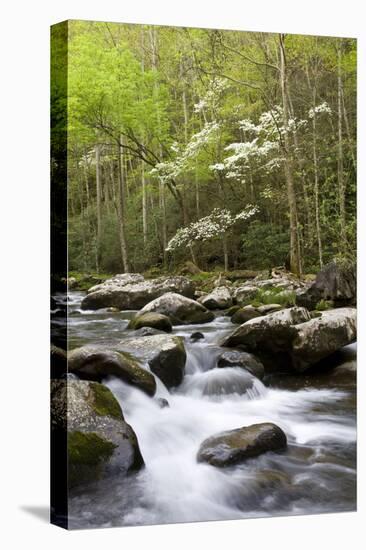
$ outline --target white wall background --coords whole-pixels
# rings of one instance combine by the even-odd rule
[[[365,512],[365,349],[362,341],[365,334],[365,253],[365,175],[366,33],[361,0],[175,0],[134,0],[129,2],[116,0],[54,0],[50,2],[10,0],[1,7],[1,72],[0,89],[1,99],[0,138],[2,142],[0,168],[0,221],[1,225],[0,270],[0,342],[0,405],[1,409],[0,454],[1,467],[0,502],[0,538],[4,549],[33,548],[41,549],[111,548],[186,549],[274,548],[303,550],[363,548]],[[70,18],[93,19],[118,21],[346,36],[359,37],[359,287],[359,324],[362,331],[359,348],[359,513],[275,519],[262,519],[175,526],[132,528],[72,532],[68,533],[49,524],[33,513],[39,508],[44,517],[49,495],[48,381],[49,189],[48,159],[49,147],[49,25]]]

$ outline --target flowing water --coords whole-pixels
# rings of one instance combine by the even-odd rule
[[[143,470],[126,478],[105,480],[92,487],[79,489],[69,499],[70,527],[75,528],[184,522],[354,510],[356,506],[356,452],[355,379],[356,345],[345,347],[334,370],[315,376],[271,376],[261,382],[240,368],[216,369],[216,361],[222,350],[218,345],[220,339],[234,328],[228,317],[217,317],[211,324],[175,327],[174,333],[185,337],[187,354],[186,374],[180,388],[168,391],[159,380],[156,396],[168,399],[169,407],[161,408],[156,400],[115,378],[104,381],[120,401],[126,421],[135,429],[146,466]],[[259,422],[274,422],[284,430],[288,439],[288,449],[280,453],[268,453],[234,467],[219,469],[196,461],[197,450],[204,439],[221,431],[237,428]],[[69,347],[73,348],[88,343],[113,344],[133,334],[125,328],[134,312],[117,313],[80,311],[80,304],[83,294],[74,292],[69,297]],[[194,331],[200,331],[205,338],[194,343],[188,338]]]

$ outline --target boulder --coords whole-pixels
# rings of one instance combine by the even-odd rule
[[[258,287],[254,285],[243,285],[245,286],[241,286],[234,290],[233,295],[233,301],[237,304],[244,304],[250,300],[254,299],[257,293]]]
[[[241,324],[245,323],[250,320],[257,317],[260,317],[262,314],[258,312],[258,310],[252,306],[246,306],[243,308],[241,308],[235,312],[231,318],[231,322],[235,324]]]
[[[62,349],[58,347],[51,343],[50,351],[51,371],[51,378],[60,378],[64,377],[67,372],[67,353]]]
[[[172,332],[172,324],[170,319],[165,315],[159,313],[153,312],[148,312],[139,314],[133,319],[129,322],[128,329],[132,329],[137,330],[141,328],[146,327],[154,328],[161,331],[168,332]]]
[[[356,268],[355,264],[342,262],[337,262],[333,261],[324,267],[317,275],[315,281],[304,289],[298,289],[296,292],[296,301],[298,304],[311,309],[321,300],[328,300],[333,301],[336,306],[356,305]]]
[[[260,315],[266,315],[269,313],[270,313],[281,310],[284,306],[280,304],[264,304],[266,305],[259,306],[257,309]]]
[[[209,322],[214,319],[214,314],[196,301],[176,293],[172,292],[168,292],[147,304],[140,312],[139,315],[152,312],[161,314],[169,317],[173,325],[188,324],[197,324]]]
[[[297,333],[295,326],[311,319],[310,314],[305,308],[293,307],[263,316],[251,319],[237,328],[232,334],[225,338],[222,344],[225,347],[230,347],[243,346],[250,351],[263,350],[275,353],[283,351],[288,352],[291,348],[291,344]]]
[[[214,289],[211,293],[198,299],[199,302],[208,309],[212,310],[217,309],[224,309],[229,308],[232,304],[232,300],[230,291],[226,286],[221,286]]]
[[[202,339],[204,339],[204,335],[200,332],[195,332],[190,335],[190,338],[192,342],[196,342]]]
[[[147,363],[153,373],[157,375],[168,388],[179,385],[182,381],[184,374],[186,359],[186,352],[184,347],[183,338],[177,336],[163,335],[156,335],[154,336],[146,336],[142,338],[129,338],[122,341],[118,344],[118,350],[131,353]]]
[[[142,275],[136,274],[117,275],[117,276],[91,288],[81,304],[81,308],[85,310],[95,310],[108,307],[116,307],[122,310],[133,310],[140,309],[153,300],[166,293],[172,292],[192,298],[195,290],[193,283],[188,279],[182,276],[168,277],[169,278],[162,277],[152,280],[144,280]]]
[[[77,380],[54,380],[51,384],[51,426],[54,437],[64,437],[67,432],[68,452],[68,480],[70,488],[82,484],[115,476],[127,475],[128,472],[141,469],[144,464],[136,436],[132,428],[125,422],[120,405],[110,390],[100,383]]]
[[[264,367],[260,360],[253,355],[249,353],[235,350],[236,351],[227,351],[222,354],[218,359],[218,363],[217,364],[218,368],[233,367],[240,367],[246,370],[256,377],[260,379],[264,378]]]
[[[355,341],[357,333],[357,312],[355,308],[339,308],[322,312],[321,316],[300,324],[295,327],[296,335],[293,341],[291,353],[292,361],[294,368],[299,371],[305,371],[311,366],[345,346]]]
[[[256,457],[268,451],[279,451],[285,449],[287,445],[287,439],[285,434],[280,427],[272,423],[261,423],[224,432],[210,437],[203,442],[200,447],[197,456],[198,462],[205,462],[214,466],[221,467],[225,467],[244,462],[249,458]]]
[[[154,376],[147,370],[141,367],[138,362],[134,357],[127,353],[107,349],[100,346],[87,345],[76,349],[70,352],[68,356],[68,370],[83,379],[100,381],[108,376],[115,376],[127,383],[137,387],[150,396],[154,395],[156,391],[156,382]]]

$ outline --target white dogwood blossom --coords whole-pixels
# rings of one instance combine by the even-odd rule
[[[171,148],[176,155],[174,160],[162,163],[158,163],[150,173],[157,176],[162,182],[176,178],[186,170],[189,168],[189,162],[196,157],[204,146],[211,142],[219,128],[219,124],[215,121],[211,122],[207,122],[201,131],[193,135],[187,144],[183,149],[180,149],[177,143],[173,143]]]
[[[323,103],[318,105],[313,108],[310,109],[308,115],[310,119],[313,119],[315,115],[325,113],[323,114],[331,115],[332,111],[328,103],[327,102],[323,102]]]
[[[229,210],[216,208],[207,216],[202,218],[196,222],[192,222],[189,226],[179,229],[173,238],[169,241],[166,251],[172,251],[183,246],[191,247],[194,242],[203,242],[211,239],[223,237],[234,224],[239,221],[246,221],[259,211],[257,206],[248,205],[244,210],[234,215]]]

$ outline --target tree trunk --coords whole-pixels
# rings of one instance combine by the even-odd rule
[[[96,246],[96,270],[99,274],[100,266],[101,247],[102,227],[102,212],[101,189],[100,166],[100,147],[98,143],[95,147],[96,176],[96,187],[97,209],[97,223]]]
[[[147,197],[146,184],[145,177],[144,162],[142,161],[141,175],[142,181],[142,215],[143,235],[143,239],[144,247],[146,247],[147,243]]]
[[[317,146],[316,123],[316,114],[315,110],[316,104],[316,89],[314,86],[313,95],[313,103],[314,113],[312,121],[313,129],[313,154],[314,176],[314,186],[315,208],[316,229],[318,246],[319,262],[321,270],[323,267],[323,259],[322,244],[320,223],[319,206],[319,176],[318,165]]]
[[[227,272],[229,271],[228,254],[227,237],[225,234],[222,241],[223,245],[224,259],[224,271]]]
[[[342,39],[339,39],[337,55],[338,53],[338,132],[338,181],[339,203],[340,225],[340,229],[341,245],[343,252],[347,249],[346,224],[345,197],[344,171],[343,160],[343,139],[342,116],[342,95],[343,91],[341,63],[342,59]]]
[[[129,266],[127,246],[126,238],[125,221],[125,213],[124,192],[123,171],[122,164],[121,151],[119,151],[118,161],[119,173],[119,179],[118,177],[119,187],[118,206],[117,211],[119,224],[119,234],[121,255],[124,273],[128,273],[130,271]]]
[[[282,34],[279,35],[280,53],[280,78],[282,101],[284,136],[284,141],[282,145],[284,156],[284,165],[288,199],[290,222],[290,268],[292,272],[299,276],[301,275],[301,267],[300,248],[298,236],[297,219],[297,208],[293,172],[292,160],[290,150],[290,143],[288,131],[288,118],[287,79],[285,47],[284,41],[285,36]]]

